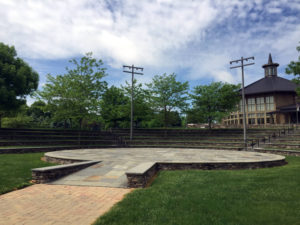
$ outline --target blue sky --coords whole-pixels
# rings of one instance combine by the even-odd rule
[[[233,83],[241,83],[240,70],[229,70],[229,60],[251,56],[255,56],[255,65],[247,67],[245,73],[245,82],[248,84],[263,77],[263,70],[261,66],[267,62],[268,54],[272,52],[273,60],[279,63],[279,75],[290,79],[293,77],[284,75],[285,66],[291,61],[298,58],[296,47],[300,40],[300,0],[292,0],[265,1],[259,0],[238,1],[234,0],[203,0],[199,1],[161,0],[154,1],[146,0],[141,1],[133,0],[83,0],[79,1],[69,0],[0,0],[0,42],[15,46],[19,56],[29,63],[40,75],[40,88],[46,81],[46,74],[58,75],[64,73],[69,59],[79,57],[88,52],[92,51],[95,57],[102,59],[109,75],[105,79],[111,85],[125,84],[125,80],[129,80],[129,75],[122,73],[122,65],[133,64],[144,68],[144,75],[138,77],[139,82],[150,82],[154,74],[175,73],[180,81],[189,81],[191,87],[216,81],[223,81]]]

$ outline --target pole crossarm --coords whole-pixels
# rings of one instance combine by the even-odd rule
[[[131,78],[132,83],[131,88],[131,115],[130,132],[130,140],[132,140],[133,136],[133,113],[134,109],[133,105],[134,97],[134,87],[133,89],[134,81],[134,75],[143,75],[143,73],[137,72],[135,72],[139,70],[143,71],[143,68],[141,67],[136,67],[133,65],[131,66],[123,65],[123,72],[127,73],[131,73],[132,77]],[[132,71],[130,71],[124,70],[127,68]]]
[[[230,67],[230,69],[237,68],[243,67],[242,66],[241,64],[240,66],[236,66]],[[248,66],[256,64],[254,63],[251,63],[247,64],[243,64],[243,66]]]
[[[246,125],[246,109],[245,98],[244,81],[244,67],[247,66],[254,65],[254,63],[252,63],[244,64],[244,61],[253,60],[254,60],[254,56],[245,58],[241,57],[241,59],[235,60],[230,61],[230,64],[237,63],[241,62],[241,65],[235,66],[230,67],[230,69],[239,68],[241,68],[242,72],[242,105],[243,121],[243,125],[244,141],[244,145],[246,149],[247,147],[247,142]]]
[[[143,75],[143,73],[134,72],[134,74],[141,75]],[[122,72],[128,73],[132,73],[132,71],[124,71]]]
[[[235,60],[230,61],[230,64],[235,63],[242,62],[243,61],[247,61],[251,59],[253,60],[256,58],[252,57],[249,57],[245,58],[241,57],[241,59]]]

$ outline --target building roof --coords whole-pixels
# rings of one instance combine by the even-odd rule
[[[279,107],[277,107],[277,110],[271,112],[267,112],[267,114],[285,113],[288,112],[295,112],[297,111],[297,107],[300,106],[300,102],[296,103],[298,104],[293,104],[285,106]]]
[[[284,92],[291,92],[295,93],[295,89],[297,88],[297,85],[291,81],[281,77],[275,76],[267,76],[245,87],[245,95],[259,94],[264,93]]]
[[[285,106],[279,107],[278,110],[283,111],[296,111],[297,110],[297,106],[299,106],[300,104],[300,102],[296,103],[298,104],[293,104]]]

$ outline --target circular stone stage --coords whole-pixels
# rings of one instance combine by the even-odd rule
[[[155,172],[166,169],[172,170],[175,169],[247,169],[262,168],[282,165],[286,164],[285,157],[273,154],[243,151],[214,150],[196,149],[166,148],[106,148],[104,149],[91,149],[69,150],[49,152],[45,154],[46,161],[51,161],[70,162],[80,160],[92,160],[101,161],[100,163],[65,177],[53,182],[55,184],[78,185],[98,186],[121,187],[128,187],[130,174],[138,174],[147,173],[155,167]]]

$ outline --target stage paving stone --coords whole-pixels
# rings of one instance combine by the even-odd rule
[[[118,187],[124,188],[128,187],[128,182],[125,174],[126,172],[142,163],[149,162],[164,162],[187,163],[230,163],[271,161],[284,159],[284,157],[278,155],[244,151],[215,150],[195,149],[163,148],[107,148],[103,149],[86,149],[49,152],[45,154],[48,157],[81,160],[97,160],[102,162],[54,181],[50,184],[68,185]]]

